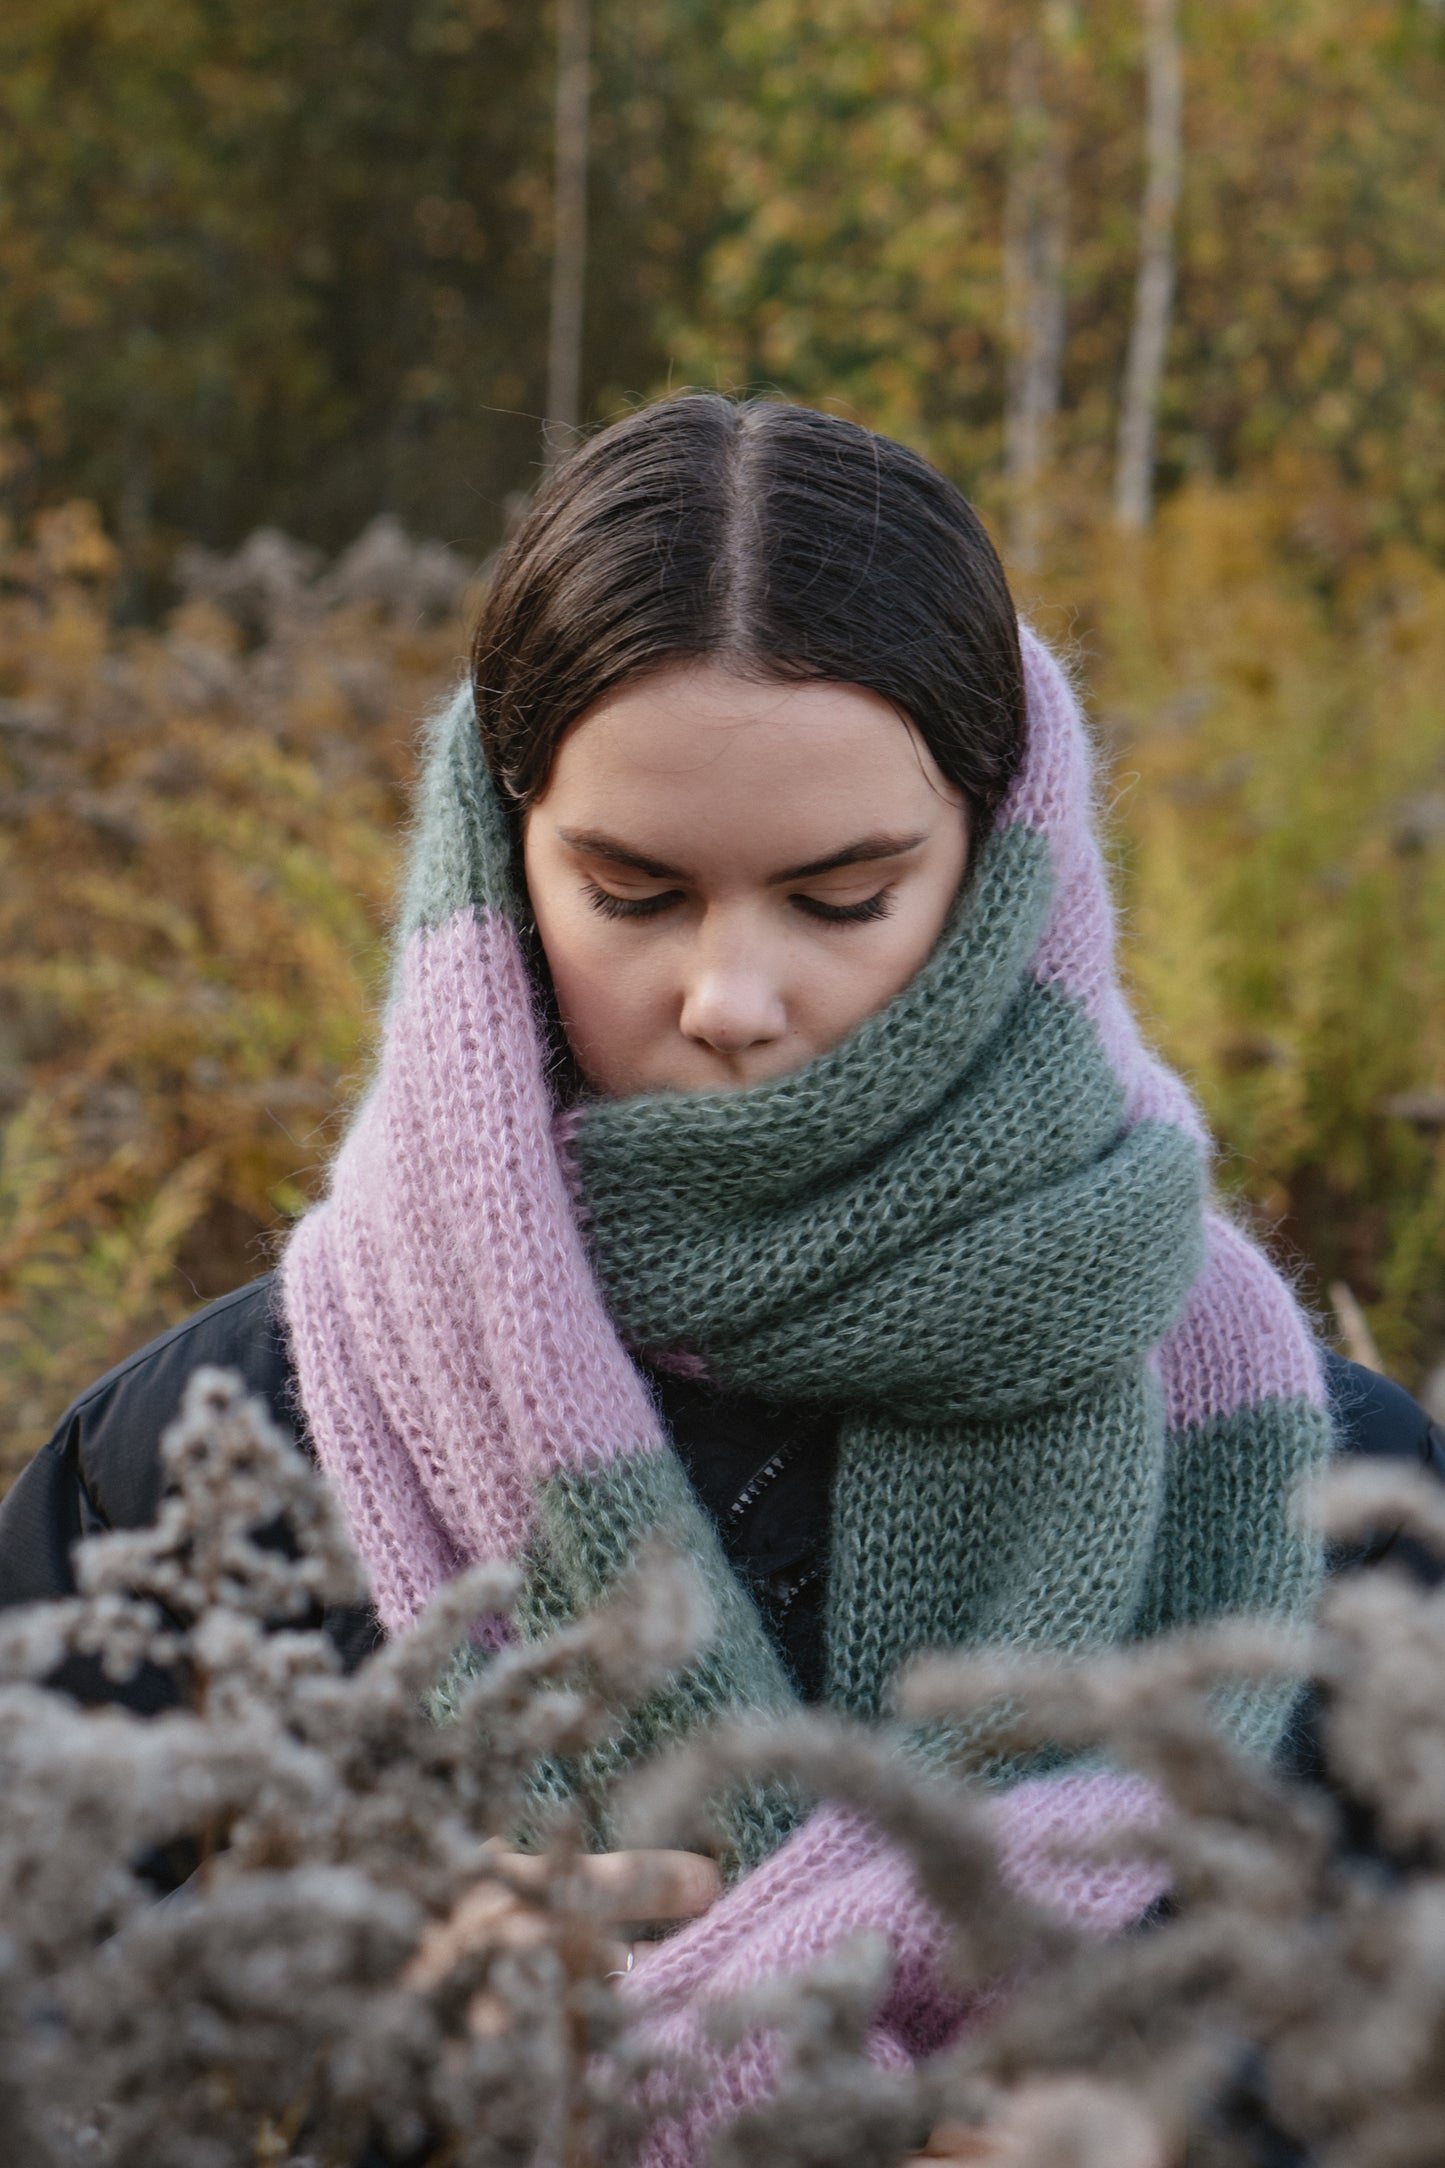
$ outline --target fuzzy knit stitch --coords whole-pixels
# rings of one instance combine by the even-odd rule
[[[637,1754],[723,1714],[792,1707],[794,1687],[671,1449],[630,1351],[687,1363],[727,1386],[835,1410],[840,1424],[825,1627],[828,1699],[865,1718],[881,1714],[897,1666],[924,1647],[1106,1646],[1193,1619],[1241,1609],[1296,1618],[1311,1602],[1321,1558],[1289,1514],[1293,1487],[1330,1447],[1317,1352],[1288,1290],[1263,1257],[1205,1202],[1205,1137],[1187,1090],[1144,1046],[1116,979],[1110,898],[1092,819],[1088,743],[1070,688],[1044,645],[1024,631],[1028,742],[1022,770],[930,958],[896,1000],[803,1070],[749,1090],[554,1106],[507,821],[489,783],[466,690],[437,718],[421,796],[391,1005],[376,1079],[336,1160],[329,1197],[292,1236],[283,1285],[302,1398],[318,1454],[340,1493],[388,1629],[401,1629],[463,1562],[515,1556],[527,1567],[516,1631],[534,1634],[595,1604],[659,1531],[694,1555],[712,1588],[717,1625],[706,1649],[583,1765],[541,1773],[543,1790],[577,1796],[605,1844],[610,1782]],[[705,1980],[718,1935],[742,1936],[761,1971],[873,1917],[891,1917],[901,1980],[927,1975],[927,1936],[880,1853],[861,1861],[783,1794],[762,1788],[729,1804],[733,1894],[647,1968],[655,1983]],[[958,1727],[915,1742],[1013,1786],[998,1806],[1005,1832],[1034,1793]],[[1242,1741],[1267,1752],[1279,1737],[1289,1696],[1263,1688],[1231,1698],[1228,1715]],[[1122,1779],[1058,1777],[1081,1832],[1138,1802]],[[933,2021],[911,2018],[887,2035],[905,2045]],[[797,1932],[778,1941],[782,1890]],[[1082,1883],[1074,1910],[1107,1914]]]
[[[890,1939],[896,1954],[892,1976],[874,2020],[868,2048],[879,2066],[895,2069],[940,2047],[1000,1999],[997,1987],[965,1998],[939,1984],[947,1949],[942,1923],[920,1894],[910,1869],[890,1846],[851,1813],[828,1806],[816,1812],[792,1840],[684,1934],[639,1949],[639,1964],[623,1989],[649,2016],[652,2043],[705,2070],[707,2082],[690,2108],[663,2125],[648,2149],[645,2168],[695,2168],[713,2128],[772,2090],[779,2062],[776,2039],[760,2031],[725,2053],[709,2040],[703,2018],[707,2003],[744,1996],[764,1983],[808,1970],[847,1936],[867,1931]],[[1155,1867],[1085,1857],[1124,1829],[1146,1829],[1159,1820],[1159,1800],[1144,1782],[1073,1774],[1022,1782],[996,1804],[1000,1869],[1005,1882],[1036,1904],[1101,1935],[1133,1923],[1162,1892],[1165,1880]]]

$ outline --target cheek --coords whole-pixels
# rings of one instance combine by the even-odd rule
[[[903,991],[930,955],[948,919],[964,869],[961,849],[930,869],[926,878],[902,884],[892,915],[874,927],[860,930],[859,938],[839,938],[835,969],[825,977],[826,997],[835,1010],[848,1009],[844,1030],[884,1006]]]
[[[545,852],[527,849],[524,841],[524,867],[531,904],[567,1039],[589,1082],[604,1092],[624,1091],[635,1086],[633,1070],[638,1052],[656,1037],[667,993],[627,925],[612,924],[590,907],[572,870],[551,864]]]
[[[871,937],[839,936],[828,968],[814,971],[798,982],[799,1001],[813,1027],[809,1036],[830,1044],[887,1004],[905,988],[930,953],[946,912],[891,920]]]
[[[584,905],[550,913],[544,905],[535,911],[564,1029],[584,1067],[610,1070],[656,1028],[656,1020],[667,1004],[664,976],[640,945],[625,939],[629,928],[614,928]]]

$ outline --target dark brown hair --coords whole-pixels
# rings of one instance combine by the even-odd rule
[[[999,560],[979,519],[961,493],[916,453],[846,420],[783,403],[690,392],[638,410],[585,442],[539,495],[500,556],[473,647],[473,685],[486,758],[503,796],[520,811],[542,793],[565,730],[602,696],[624,681],[687,657],[712,657],[751,677],[855,683],[881,695],[912,719],[944,774],[966,793],[982,826],[996,810],[1023,755],[1024,691],[1016,615]]]

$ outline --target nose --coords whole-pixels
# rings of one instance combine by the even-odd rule
[[[685,979],[680,1024],[683,1035],[727,1055],[782,1039],[787,1029],[787,1007],[778,975],[770,969],[764,947],[738,930],[702,941],[690,963]]]

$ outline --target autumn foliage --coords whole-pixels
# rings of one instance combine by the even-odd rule
[[[695,1651],[707,1601],[687,1562],[653,1553],[585,1620],[493,1652],[443,1725],[426,1714],[426,1692],[471,1620],[510,1605],[517,1577],[508,1565],[475,1566],[440,1592],[418,1623],[345,1674],[315,1608],[357,1598],[360,1579],[326,1485],[229,1372],[200,1370],[162,1445],[168,1495],[155,1527],[92,1537],[77,1546],[78,1595],[0,1618],[0,2153],[15,2168],[639,2168],[682,2157],[675,2118],[718,2084],[720,2056],[761,2033],[778,2042],[775,2090],[733,2118],[713,2091],[711,2142],[685,2152],[710,2168],[917,2168],[928,2132],[948,2160],[1060,2168],[1436,2168],[1445,2091],[1445,1988],[1438,1959],[1445,1818],[1439,1672],[1445,1652],[1445,1594],[1413,1582],[1403,1559],[1332,1579],[1305,1635],[1242,1619],[1076,1660],[1007,1650],[925,1659],[901,1685],[903,1713],[991,1723],[999,1745],[1100,1752],[1153,1781],[1162,1819],[1114,1840],[1133,1858],[1146,1848],[1170,1896],[1133,1930],[1102,1941],[1025,1902],[1000,1872],[990,1794],[924,1769],[898,1747],[896,1729],[816,1711],[716,1728],[691,1748],[635,1767],[617,1805],[635,1842],[709,1848],[718,1791],[749,1777],[778,1777],[867,1818],[904,1856],[941,1925],[939,1965],[958,1998],[958,2033],[904,2068],[864,2045],[893,1968],[886,1937],[865,1932],[741,1996],[705,2000],[685,2055],[653,2021],[645,1925],[634,1979],[617,1969],[616,1924],[565,1809],[538,1806],[536,1766],[588,1751]],[[1211,1696],[1228,1680],[1282,1676],[1316,1682],[1329,1788],[1290,1778],[1232,1750],[1210,1722]],[[1418,1562],[1445,1549],[1439,1488],[1421,1471],[1358,1468],[1331,1481],[1322,1519],[1346,1543],[1388,1526]],[[126,1679],[143,1667],[165,1713],[87,1709],[48,1683],[60,1661]],[[527,1833],[529,1860],[495,1844],[501,1829]]]
[[[6,836],[0,846],[0,1017],[5,1122],[0,1160],[0,1407],[12,1467],[41,1440],[69,1395],[155,1331],[268,1266],[272,1239],[315,1190],[339,1108],[361,1079],[415,726],[431,698],[461,668],[466,572],[443,552],[418,552],[382,525],[317,585],[308,553],[264,536],[230,566],[191,559],[192,594],[161,632],[116,632],[108,611],[116,554],[83,506],[42,517],[28,546],[0,557],[0,756]]]

